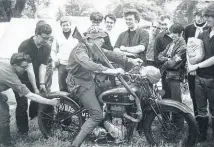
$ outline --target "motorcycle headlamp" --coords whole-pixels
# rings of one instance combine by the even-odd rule
[[[140,71],[141,76],[145,76],[149,81],[151,84],[154,84],[160,81],[161,77],[160,70],[157,68],[153,66],[148,66],[144,67],[141,67],[139,73]]]

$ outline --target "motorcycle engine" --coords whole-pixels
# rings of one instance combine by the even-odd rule
[[[110,110],[113,117],[122,117],[122,116],[125,112],[125,107],[120,105],[110,105]]]

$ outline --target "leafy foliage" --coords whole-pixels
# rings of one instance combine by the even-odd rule
[[[164,13],[164,12],[162,8],[161,9],[162,5],[157,5],[157,3],[151,0],[146,1],[140,0],[142,1],[132,0],[133,1],[127,0],[122,0],[124,1],[120,1],[120,3],[113,3],[112,6],[108,6],[111,7],[113,9],[112,11],[117,17],[121,18],[123,15],[123,10],[127,8],[133,8],[137,9],[140,13],[143,19],[150,21],[156,18],[160,15]]]
[[[198,7],[204,7],[204,9],[209,2],[210,1],[192,1],[182,0],[182,1],[178,6],[176,10],[174,12],[174,21],[179,22],[185,25],[192,23],[192,22],[194,18],[194,14],[193,14],[195,9]]]

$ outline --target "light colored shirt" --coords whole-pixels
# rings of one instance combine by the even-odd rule
[[[71,31],[72,30],[70,35],[67,40],[62,32],[58,33],[53,42],[52,46],[52,50],[56,53],[56,58],[58,58],[53,60],[59,60],[60,64],[67,65],[69,56],[73,48],[78,44],[78,40],[72,37],[73,31],[74,30],[72,27]]]

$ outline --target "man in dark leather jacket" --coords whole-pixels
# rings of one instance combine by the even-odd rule
[[[182,37],[182,34],[184,30],[184,27],[180,24],[173,24],[169,29],[170,32],[169,37],[171,37],[173,41],[173,42],[168,45],[167,46],[165,50],[158,55],[158,60],[162,63],[163,63],[162,67],[162,71],[166,70],[167,74],[166,75],[166,81],[168,85],[170,94],[170,98],[177,101],[182,102],[181,93],[181,89],[180,85],[184,77],[184,70],[186,58],[186,45],[185,41]],[[181,122],[178,115],[176,116],[175,117],[176,121],[178,121],[178,128],[182,127],[181,124]]]

